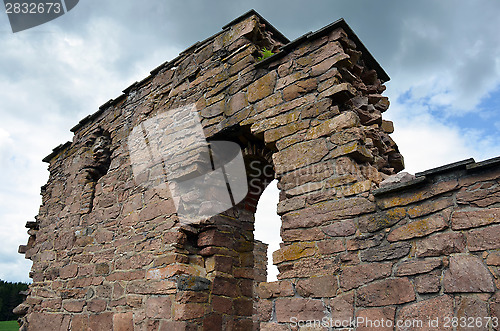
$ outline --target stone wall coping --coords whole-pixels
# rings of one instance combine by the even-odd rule
[[[474,163],[475,163],[475,161],[472,157],[468,159],[452,163],[438,167],[434,168],[421,172],[416,173],[415,176],[418,177],[437,174],[450,171],[462,169],[465,169],[467,165]]]
[[[500,156],[476,163],[473,158],[471,158],[434,168],[421,172],[415,174],[416,178],[410,181],[398,183],[373,190],[372,194],[378,197],[386,194],[405,190],[431,182],[429,177],[446,174],[449,178],[453,173],[465,170],[466,173],[470,171],[476,171],[495,166],[500,167]]]
[[[50,163],[50,160],[55,156],[61,152],[63,150],[67,148],[71,145],[71,142],[69,141],[67,142],[59,145],[53,149],[51,153],[44,158],[43,157],[42,162]],[[89,117],[88,115],[87,117]]]
[[[489,167],[498,166],[500,166],[500,156],[498,157],[492,158],[487,160],[475,163],[468,164],[466,167],[466,170],[477,170]]]
[[[314,32],[309,32],[282,46],[279,52],[268,58],[256,64],[256,67],[262,67],[284,56],[293,50],[298,45],[306,41],[314,40],[323,36],[336,29],[341,28],[346,32],[348,36],[359,48],[358,50],[361,51],[363,59],[364,59],[368,67],[373,68],[377,73],[378,78],[380,78],[382,82],[386,82],[391,79],[388,75],[367,49],[358,37],[344,19],[340,17],[340,19]]]

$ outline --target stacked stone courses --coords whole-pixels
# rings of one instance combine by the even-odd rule
[[[16,308],[24,330],[112,330],[116,331],[217,330],[499,330],[500,293],[500,157],[477,163],[471,159],[415,174],[403,175],[404,161],[392,137],[393,123],[382,118],[390,103],[383,94],[388,77],[343,19],[291,42],[253,9],[224,27],[221,32],[188,48],[173,60],[155,68],[147,78],[130,86],[117,98],[109,101],[73,128],[74,140],[59,146],[43,160],[49,164],[50,178],[42,190],[42,204],[35,222],[27,222],[29,241],[19,251],[32,261],[31,283],[25,302]],[[244,200],[216,216],[191,222],[181,221],[169,190],[137,184],[140,180],[155,182],[162,176],[157,165],[134,177],[127,139],[134,128],[155,115],[195,104],[206,139],[233,141],[241,146],[251,188]],[[254,213],[261,193],[272,179],[277,179],[280,195],[277,210],[282,219],[280,249],[273,253],[273,262],[279,269],[278,281],[266,283],[267,245],[254,239]],[[386,321],[385,327],[338,324],[355,320]],[[422,321],[423,325],[397,326],[398,321]],[[201,199],[194,191],[182,197],[185,201]],[[452,320],[466,320],[472,328],[451,324]],[[264,48],[275,54],[260,61]],[[428,323],[438,320],[438,327],[432,328]]]

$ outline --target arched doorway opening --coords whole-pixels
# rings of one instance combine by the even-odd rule
[[[257,210],[255,216],[255,223],[254,238],[268,245],[267,252],[267,281],[269,282],[277,280],[278,268],[273,264],[272,255],[273,252],[279,249],[281,240],[280,233],[281,220],[276,211],[279,200],[279,190],[277,187],[278,180],[273,180],[267,187],[261,195],[257,206]]]

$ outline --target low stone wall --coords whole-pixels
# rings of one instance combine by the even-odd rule
[[[326,208],[332,221],[325,224],[310,224],[307,208],[292,212],[301,222],[299,226],[310,225],[296,230],[294,222],[282,235],[287,244],[274,254],[281,272],[280,281],[260,284],[258,288],[260,318],[269,322],[261,323],[261,330],[289,330],[289,325],[343,326],[348,327],[357,326],[357,330],[374,329],[393,330],[393,326],[401,326],[396,330],[416,330],[431,329],[450,330],[458,323],[458,330],[498,330],[498,319],[500,312],[500,297],[498,291],[500,287],[500,166],[500,158],[479,163],[469,160],[424,172],[406,181],[382,187],[367,194],[364,209],[347,216],[342,209]],[[358,199],[347,205],[353,208],[359,204]],[[326,330],[325,326],[312,329]]]

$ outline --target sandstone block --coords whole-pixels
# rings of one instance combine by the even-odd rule
[[[248,101],[245,96],[244,92],[239,92],[235,94],[234,94],[229,101],[226,107],[225,113],[228,117],[236,113],[242,109],[248,106]]]
[[[206,307],[204,304],[194,303],[185,303],[183,304],[175,304],[174,311],[174,316],[175,320],[188,320],[201,317],[205,315]]]
[[[296,289],[298,294],[303,297],[315,297],[319,298],[324,297],[334,297],[336,294],[338,286],[336,277],[332,276],[319,276],[306,279],[302,279],[297,281],[296,285]]]
[[[385,133],[389,133],[389,134],[394,132],[394,125],[392,121],[382,120],[381,130],[385,132]]]
[[[240,290],[238,286],[234,280],[229,278],[221,277],[216,277],[213,281],[212,290],[212,294],[225,296],[233,298],[238,297],[240,294]]]
[[[334,240],[330,239],[329,240],[325,240],[319,241],[317,243],[318,250],[321,255],[329,255],[343,251],[345,250],[344,245],[342,239],[338,239]]]
[[[275,166],[275,170],[277,174],[281,174],[319,162],[324,156],[328,154],[328,149],[325,141],[322,138],[321,140],[307,141],[299,143],[289,147],[282,151],[273,154],[273,159]]]
[[[317,79],[313,78],[311,79],[310,79],[299,81],[295,83],[284,88],[283,93],[283,98],[285,101],[289,101],[294,99],[302,95],[303,94],[313,91],[317,86]]]
[[[500,225],[495,225],[487,227],[470,231],[466,234],[467,240],[467,245],[470,251],[479,251],[491,249],[496,249],[500,248]]]
[[[76,276],[78,272],[78,265],[74,264],[70,264],[60,269],[60,271],[59,275],[61,279],[65,279],[72,278]]]
[[[261,322],[260,325],[260,330],[263,331],[288,331],[289,329],[287,325],[285,324],[281,324],[269,322]]]
[[[415,277],[414,282],[415,288],[418,293],[435,293],[440,291],[441,285],[441,274],[442,274],[441,270],[436,270],[427,274],[423,274]]]
[[[436,195],[451,191],[457,188],[458,184],[457,180],[451,180],[439,182],[435,184],[429,188],[424,188],[407,193],[402,193],[388,197],[384,197],[378,200],[377,201],[377,205],[382,209],[386,209],[397,206],[404,206],[436,196]]]
[[[453,206],[454,202],[452,197],[446,197],[448,198],[443,198],[436,200],[426,201],[416,206],[409,207],[407,210],[408,215],[412,218],[416,218],[427,215],[446,208]]]
[[[396,276],[405,276],[418,274],[425,273],[429,272],[441,266],[443,261],[440,259],[431,259],[429,260],[424,260],[420,261],[416,260],[409,260],[402,263],[398,266],[396,272]]]
[[[348,156],[361,163],[373,160],[373,156],[369,150],[363,145],[359,141],[354,141],[344,145],[336,147],[331,154],[333,158],[344,156]]]
[[[422,237],[441,230],[446,228],[448,226],[447,223],[442,215],[435,215],[418,220],[412,222],[397,228],[392,231],[386,239],[391,242],[398,241],[406,240],[417,237]]]
[[[391,278],[393,279],[388,279],[374,283],[369,284],[361,288],[357,292],[357,305],[364,307],[373,307],[407,303],[415,300],[415,294],[413,288],[413,286],[407,278]]]
[[[107,304],[106,300],[98,299],[94,299],[87,302],[87,310],[91,312],[101,312],[105,310],[107,305]]]
[[[412,330],[410,331],[433,330],[440,330],[444,331],[450,329],[444,327],[444,318],[452,319],[453,315],[453,298],[447,295],[443,295],[435,298],[425,300],[405,306],[399,312],[396,319],[402,322],[404,325],[396,330],[401,331]],[[429,321],[437,320],[439,323],[433,327],[429,327]],[[411,325],[412,321],[421,321],[422,324],[417,324]],[[411,322],[406,327],[404,324],[406,320]]]
[[[353,221],[351,220],[344,220],[346,221],[341,221],[333,223],[333,224],[322,227],[322,231],[327,235],[333,237],[344,237],[352,235],[356,232],[356,227]]]
[[[470,323],[471,319],[475,321],[478,317],[480,318],[489,316],[488,309],[488,304],[480,299],[473,297],[467,297],[459,297],[456,301],[457,308],[456,317],[460,319],[468,321]],[[489,324],[488,326],[485,319],[481,325],[473,323],[468,325],[468,323],[457,326],[457,331],[468,330],[472,330],[471,326],[478,331],[485,331],[489,330]]]
[[[170,296],[151,296],[146,299],[145,303],[146,311],[146,316],[150,318],[163,318],[167,319],[171,317],[171,313],[172,299]]]
[[[452,229],[457,230],[467,229],[491,224],[496,223],[500,223],[500,208],[491,208],[491,209],[468,211],[456,211],[452,214],[452,218],[451,223]]]
[[[348,218],[373,211],[375,207],[373,203],[367,199],[358,197],[335,200],[324,201],[315,204],[310,207],[293,212],[288,213],[282,216],[283,224],[284,229],[309,227],[321,225],[326,221]]]
[[[354,317],[354,291],[344,293],[330,300],[329,303],[331,311],[331,316],[333,322],[338,321],[337,323],[344,321],[349,320]]]
[[[289,136],[301,130],[305,129],[309,127],[309,120],[303,120],[299,121],[296,121],[274,129],[268,130],[264,132],[264,139],[266,143],[274,142],[281,139]]]
[[[392,331],[394,323],[395,317],[395,313],[396,309],[393,307],[384,307],[382,308],[377,308],[361,309],[357,312],[356,317],[359,322],[357,326],[356,330],[363,330]]]
[[[260,78],[256,81],[252,83],[248,86],[248,91],[247,93],[248,101],[252,103],[262,99],[268,96],[273,93],[276,82],[277,75],[275,71],[271,71],[271,72]]]
[[[416,253],[415,253],[417,257],[427,257],[449,255],[453,253],[459,253],[465,251],[465,238],[463,234],[459,233],[447,232],[448,233],[436,234],[422,240],[416,242]]]
[[[374,214],[367,215],[359,218],[359,227],[362,232],[375,232],[381,229],[387,228],[395,224],[401,220],[406,216],[406,210],[403,208],[395,208],[385,211],[380,211]]]
[[[321,300],[298,298],[280,298],[276,300],[275,306],[276,312],[276,317],[278,322],[285,323],[290,322],[292,317],[297,318],[298,321],[321,320],[325,315],[325,308]]]
[[[500,252],[491,252],[488,256],[486,260],[486,263],[491,266],[500,266]]]
[[[491,274],[480,258],[470,255],[457,255],[450,257],[450,262],[449,269],[445,272],[443,280],[444,291],[447,293],[468,292],[495,292],[495,285]]]
[[[64,300],[63,303],[63,307],[66,311],[74,313],[79,313],[83,311],[83,307],[85,306],[86,302],[81,300]]]
[[[359,118],[355,112],[349,111],[340,114],[330,119],[325,121],[317,126],[310,128],[307,133],[306,139],[315,139],[322,136],[329,136],[333,133],[341,130],[359,126],[360,124]]]
[[[267,299],[276,297],[280,297],[293,296],[294,294],[293,284],[289,281],[276,281],[274,282],[262,282],[257,286],[256,290],[259,297],[263,299]]]
[[[375,280],[385,278],[391,276],[392,267],[392,263],[372,263],[368,264],[363,264],[349,267],[345,267],[340,275],[340,285],[343,290],[349,290],[369,283]]]
[[[294,243],[286,246],[274,252],[273,253],[273,263],[277,264],[281,263],[285,261],[291,261],[310,256],[316,254],[317,248],[315,244],[310,242],[300,242]]]
[[[380,246],[368,249],[361,252],[361,259],[364,261],[370,262],[388,260],[400,258],[409,254],[411,248],[411,244],[407,242],[396,242],[398,243],[387,244],[389,245]]]
[[[357,91],[356,90],[353,86],[348,83],[341,83],[331,87],[320,93],[319,97],[318,98],[330,97],[339,102],[343,102],[356,95]]]

